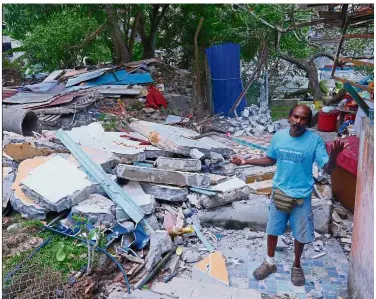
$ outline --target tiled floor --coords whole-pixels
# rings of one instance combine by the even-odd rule
[[[347,259],[337,240],[333,239],[324,239],[324,251],[328,254],[316,259],[311,257],[317,254],[314,250],[312,245],[306,245],[307,249],[303,251],[302,266],[305,274],[306,284],[301,287],[295,287],[291,282],[290,278],[291,272],[290,272],[293,261],[293,247],[291,244],[288,248],[276,252],[277,273],[271,275],[266,279],[262,281],[258,281],[254,279],[252,273],[262,262],[266,254],[266,238],[250,241],[242,240],[236,241],[238,236],[232,235],[229,241],[219,242],[219,250],[227,257],[227,264],[231,285],[235,287],[243,288],[247,287],[261,292],[266,295],[270,295],[270,298],[297,298],[295,299],[310,298],[306,295],[312,290],[321,290],[324,295],[323,299],[336,299],[340,296],[347,299],[347,289],[348,263]]]

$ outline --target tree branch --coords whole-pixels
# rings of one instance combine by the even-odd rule
[[[309,62],[311,62],[315,59],[321,57],[326,57],[334,61],[335,59],[335,57],[333,55],[326,52],[321,52],[317,53],[313,55],[309,58]]]
[[[73,46],[67,49],[69,50],[67,51],[72,50],[80,49],[82,48],[91,42],[95,37],[99,35],[103,32],[107,25],[107,22],[106,22],[99,27],[92,33],[86,37],[84,41],[77,45]]]
[[[133,49],[137,32],[137,28],[138,28],[140,21],[141,13],[142,12],[138,10],[136,14],[136,16],[133,23],[131,34],[129,41],[129,45],[128,46],[130,53],[131,58],[133,54]]]

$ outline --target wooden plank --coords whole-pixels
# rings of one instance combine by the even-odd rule
[[[374,92],[374,89],[368,86],[362,85],[352,81],[343,78],[335,77],[337,76],[332,76],[332,79],[339,81],[343,83],[350,83],[351,85],[361,89],[369,92],[372,93]]]
[[[357,66],[361,65],[370,66],[368,67],[373,67],[374,65],[374,63],[362,61],[361,60],[357,60],[349,58],[344,58],[345,57],[341,58],[338,58],[339,61],[343,61],[346,62],[351,63]]]
[[[275,173],[267,173],[263,174],[259,174],[248,176],[246,178],[246,183],[249,184],[256,182],[268,180],[271,180],[273,178],[274,174]]]
[[[354,38],[366,38],[373,39],[374,37],[374,33],[370,33],[372,34],[344,34],[343,37],[347,39]]]

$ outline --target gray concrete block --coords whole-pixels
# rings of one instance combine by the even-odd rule
[[[48,210],[38,205],[33,203],[34,202],[27,203],[19,198],[13,193],[12,193],[10,198],[10,202],[14,210],[20,213],[24,217],[28,219],[33,219],[42,220],[46,219],[46,217]]]
[[[152,195],[157,199],[174,202],[180,202],[187,201],[188,192],[188,188],[183,188],[172,186],[154,184],[146,183],[142,183],[144,182],[140,183],[145,193],[148,194]]]
[[[115,204],[109,199],[99,194],[91,194],[89,198],[81,202],[77,205],[72,207],[72,214],[78,215],[82,215],[88,218],[91,222],[96,223],[100,222],[103,223],[115,223]]]
[[[202,225],[207,227],[214,226],[233,228],[241,228],[248,227],[255,231],[261,231],[265,230],[268,218],[268,208],[270,200],[266,196],[250,195],[248,200],[235,202],[230,206],[220,207],[213,210],[205,210],[199,211],[198,216]]]
[[[153,268],[161,259],[162,255],[172,249],[172,241],[167,231],[161,230],[156,230],[150,237],[150,248],[145,260],[146,263],[145,268],[149,270]]]
[[[213,208],[231,203],[242,199],[246,199],[250,195],[251,191],[250,187],[243,181],[237,178],[233,178],[210,188],[213,190],[222,191],[215,195],[210,197],[206,195],[202,195],[200,198],[201,204],[206,208]]]
[[[331,200],[321,200],[316,198],[312,198],[312,208],[314,216],[314,228],[317,232],[322,234],[329,233],[329,227],[331,219],[332,207],[333,207],[332,202]]]
[[[197,159],[171,158],[162,157],[158,157],[155,164],[158,169],[172,170],[181,171],[196,172],[201,170],[201,161]]]
[[[200,160],[204,158],[205,156],[205,154],[200,151],[196,148],[192,149],[191,148],[190,154],[191,158],[195,159],[199,159]]]
[[[173,185],[180,186],[210,186],[210,177],[204,174],[173,171],[153,168],[149,168],[127,165],[123,164],[119,164],[116,169],[116,173],[117,177],[135,181],[148,182],[152,183]]]

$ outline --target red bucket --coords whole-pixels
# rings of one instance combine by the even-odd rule
[[[336,110],[326,113],[320,110],[319,112],[318,121],[318,130],[320,131],[327,132],[331,132],[336,131],[336,126],[338,114],[338,111]]]

